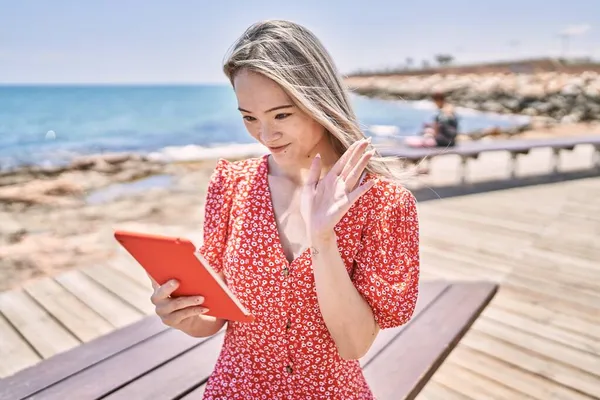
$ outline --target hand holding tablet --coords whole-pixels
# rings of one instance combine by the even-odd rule
[[[116,231],[114,235],[116,239],[136,260],[152,279],[155,290],[152,301],[157,307],[157,314],[168,319],[167,324],[179,322],[194,315],[202,314],[232,321],[245,322],[254,322],[254,317],[237,299],[214,270],[210,266],[206,259],[197,251],[193,243],[189,239],[148,234],[138,232]],[[176,280],[178,284],[168,283]]]

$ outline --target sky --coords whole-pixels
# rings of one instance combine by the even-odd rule
[[[331,54],[341,73],[346,74],[359,70],[373,70],[400,66],[410,56],[418,66],[424,59],[433,62],[435,54],[450,53],[459,64],[476,62],[547,56],[590,56],[600,61],[600,0],[516,0],[490,1],[460,0],[367,1],[351,0],[253,1],[243,0],[105,0],[101,1],[33,0],[0,0],[0,83],[225,83],[220,66],[228,49],[250,24],[264,19],[286,19],[302,24],[314,32]]]

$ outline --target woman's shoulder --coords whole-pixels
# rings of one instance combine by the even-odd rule
[[[375,175],[368,175],[368,179],[376,180],[373,186],[365,195],[367,202],[367,206],[372,210],[378,210],[384,212],[393,212],[400,209],[413,208],[416,204],[416,200],[413,193],[402,184],[381,178]]]
[[[223,158],[218,158],[213,174],[213,180],[215,179],[224,180],[231,183],[247,177],[255,173],[263,160],[263,157],[254,157],[238,160],[231,160]]]

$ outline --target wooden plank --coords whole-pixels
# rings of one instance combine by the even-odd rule
[[[600,325],[578,317],[575,313],[569,312],[569,310],[559,310],[555,307],[546,307],[543,300],[536,302],[524,299],[517,298],[508,294],[504,294],[502,288],[494,300],[494,304],[495,308],[509,311],[514,314],[519,314],[533,322],[548,326],[555,326],[563,330],[594,340],[600,340]]]
[[[146,289],[120,274],[112,268],[105,266],[98,265],[90,267],[84,267],[82,271],[107,289],[115,294],[140,311],[145,314],[150,314],[154,313],[154,306],[149,299],[153,292]]]
[[[0,345],[0,361],[0,379],[13,374],[29,366],[37,363],[41,358],[28,344],[26,340],[12,327],[2,314],[0,314]]]
[[[600,268],[598,268],[597,261],[595,262],[580,258],[574,255],[568,254],[560,254],[541,250],[534,247],[529,247],[523,251],[523,255],[524,259],[537,265],[542,265],[545,267],[552,268],[557,267],[575,271],[583,277],[592,277],[597,278],[600,274]]]
[[[103,360],[86,369],[79,372],[34,395],[29,399],[60,400],[70,397],[73,393],[77,393],[77,398],[88,399],[94,399],[103,397],[122,387],[150,371],[164,364],[175,357],[197,346],[206,339],[193,338],[175,329],[167,329],[110,357]]]
[[[205,340],[197,346],[171,360],[121,388],[103,399],[110,400],[121,400],[137,399],[135,400],[174,399],[189,394],[207,381],[212,372],[222,346],[224,329],[221,332]]]
[[[464,394],[470,398],[477,399],[501,400],[510,399],[521,399],[523,400],[532,399],[532,397],[491,379],[481,374],[451,362],[454,357],[454,352],[445,362],[432,378],[432,382],[437,382],[456,391]]]
[[[168,328],[156,317],[146,317],[145,319],[96,339],[92,341],[43,361],[43,364],[38,364],[23,370],[12,376],[0,381],[0,399],[9,399],[24,398],[35,394],[43,389],[63,380],[76,373],[102,361],[146,339],[166,330]]]
[[[381,330],[368,352],[360,360],[361,367],[366,367],[380,352],[384,351],[390,342],[411,323],[416,320],[419,314],[426,311],[438,298],[441,295],[451,286],[446,282],[438,281],[440,282],[424,282],[420,284],[419,293],[415,313],[409,323],[395,328],[385,329]]]
[[[485,318],[481,318],[473,325],[473,329],[495,338],[514,343],[532,353],[536,353],[545,357],[551,358],[562,363],[587,372],[593,375],[600,376],[600,361],[597,355],[575,349],[569,346],[563,346],[554,341],[543,338],[506,325],[500,322]],[[598,383],[600,389],[600,377]]]
[[[472,399],[459,392],[447,386],[435,381],[430,380],[416,398],[418,400],[422,399],[429,400],[470,400]]]
[[[106,320],[114,327],[121,328],[141,319],[145,315],[105,288],[78,270],[72,270],[58,275],[55,279],[64,287],[72,293],[81,301],[87,305]]]
[[[428,380],[495,294],[496,286],[488,283],[453,283],[451,287],[429,308],[428,312],[422,314],[412,323],[390,344],[385,352],[379,354],[364,370],[365,376],[378,399],[414,399]]]
[[[60,324],[46,311],[22,290],[15,290],[7,292],[0,293],[0,310],[9,321],[42,357],[46,358],[75,347],[80,343],[65,327]]]
[[[561,400],[590,400],[589,397],[563,386],[552,380],[548,379],[533,372],[527,371],[519,368],[519,366],[507,363],[489,354],[472,349],[467,344],[472,333],[469,332],[453,353],[447,360],[449,364],[457,364],[463,368],[483,375],[492,380],[509,386],[513,389],[530,397],[540,400],[554,399]]]
[[[108,322],[82,302],[58,283],[48,276],[47,278],[37,279],[25,284],[23,289],[42,306],[47,311],[72,333],[79,341],[86,342],[113,330],[113,328]]]
[[[516,343],[510,343],[503,340],[499,340],[486,334],[473,329],[463,343],[471,348],[491,355],[507,363],[512,364],[517,367],[557,382],[566,387],[587,395],[593,397],[600,397],[600,378],[582,370],[573,368],[555,361],[552,354],[542,355],[532,352],[527,349],[519,347]]]
[[[502,290],[507,296],[511,296],[516,299],[534,304],[543,304],[545,308],[551,311],[560,313],[569,314],[591,324],[597,323],[598,309],[594,308],[589,305],[584,305],[578,302],[573,302],[568,298],[555,292],[556,297],[546,294],[543,289],[539,291],[520,285],[516,285],[504,283],[502,286]]]
[[[204,395],[204,393],[206,389],[206,382],[194,390],[182,397],[181,398],[180,400],[195,400],[202,399]]]
[[[128,254],[123,256],[118,257],[107,262],[106,265],[118,271],[133,281],[150,291],[152,290],[151,282],[146,273],[144,269]]]
[[[509,312],[497,307],[488,307],[481,318],[489,319],[504,324],[509,327],[529,333],[530,335],[537,336],[553,341],[563,346],[580,350],[596,356],[600,354],[600,336],[594,339],[569,330],[565,330],[548,323],[544,323],[538,322],[531,318],[526,317],[519,314]]]

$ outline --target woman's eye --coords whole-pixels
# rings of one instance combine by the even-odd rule
[[[256,118],[249,116],[244,116],[243,119],[249,122],[252,122],[256,120]]]
[[[286,113],[280,113],[275,116],[275,119],[281,120],[286,118],[292,114]]]

